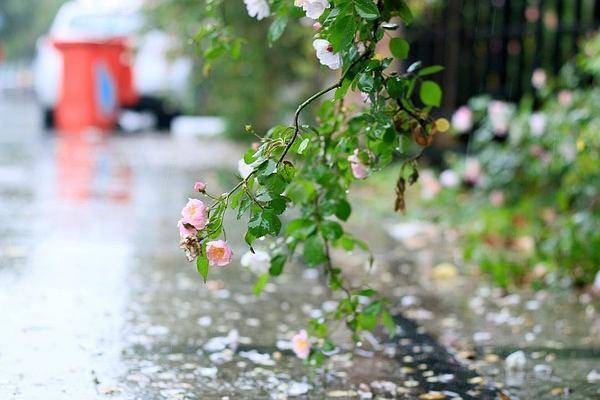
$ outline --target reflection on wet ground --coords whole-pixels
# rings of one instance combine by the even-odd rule
[[[247,399],[292,397],[327,398],[443,398],[492,398],[482,387],[483,379],[461,367],[454,368],[437,344],[419,336],[427,329],[447,344],[464,352],[471,351],[497,355],[499,361],[510,349],[527,345],[530,360],[536,351],[544,359],[554,353],[554,376],[562,380],[554,386],[575,386],[599,355],[592,352],[578,372],[555,346],[547,350],[555,333],[543,332],[545,313],[555,310],[539,298],[540,313],[522,314],[494,291],[479,289],[465,282],[443,288],[424,270],[435,256],[423,248],[407,259],[411,243],[392,241],[382,229],[371,232],[382,261],[377,277],[383,287],[398,300],[399,310],[425,326],[400,331],[399,346],[382,344],[373,336],[353,361],[343,354],[334,356],[328,370],[312,371],[290,354],[288,340],[312,316],[318,316],[334,306],[314,272],[293,266],[257,299],[251,292],[255,276],[239,267],[241,229],[228,220],[229,230],[238,261],[226,268],[211,271],[211,280],[205,286],[177,248],[178,236],[175,222],[186,197],[192,195],[191,183],[201,177],[212,187],[223,186],[222,172],[234,168],[241,149],[223,142],[174,139],[162,134],[104,137],[94,133],[81,137],[61,137],[40,133],[35,118],[38,109],[28,100],[0,100],[0,362],[0,399],[114,398],[119,399]],[[581,337],[581,342],[558,339],[566,348],[590,349],[598,344],[590,323],[572,323],[582,316],[571,312],[583,308],[578,300],[571,307],[567,301],[564,326],[573,326],[570,337]],[[421,362],[436,353],[445,360],[435,367]],[[486,342],[470,340],[474,334],[489,328]],[[502,374],[500,361],[483,365]],[[533,341],[521,342],[519,338],[531,331],[535,336]],[[495,322],[512,321],[513,313],[526,319],[515,324]],[[365,258],[351,257],[359,266]],[[588,384],[581,393],[594,393]],[[531,306],[523,296],[518,304]],[[472,308],[482,305],[483,315]]]

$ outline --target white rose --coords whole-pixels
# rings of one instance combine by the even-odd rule
[[[240,175],[243,179],[245,179],[252,173],[253,169],[253,168],[242,159],[241,158],[238,162],[238,171]]]
[[[323,14],[324,10],[330,7],[330,3],[326,0],[295,0],[295,6],[300,7],[305,11],[307,17],[313,19],[317,19]]]
[[[539,112],[536,112],[531,114],[529,121],[530,129],[533,136],[537,137],[541,136],[544,132],[546,127],[546,119],[545,115]]]
[[[268,253],[263,251],[258,250],[254,253],[249,251],[242,256],[241,261],[241,265],[250,269],[254,273],[260,275],[265,273],[269,271],[270,265],[270,257]]]
[[[262,20],[270,15],[270,8],[268,2],[265,0],[244,0],[249,16],[254,17],[258,20]]]
[[[491,102],[488,107],[488,111],[491,124],[496,134],[505,134],[507,133],[512,111],[511,107],[506,103],[502,101],[495,100]]]
[[[340,68],[341,64],[341,59],[339,53],[334,53],[331,45],[329,41],[322,39],[317,39],[313,41],[313,46],[316,51],[316,55],[322,65],[325,65],[330,68],[334,70]]]

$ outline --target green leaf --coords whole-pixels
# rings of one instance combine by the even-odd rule
[[[273,160],[269,159],[261,164],[257,169],[257,172],[259,176],[268,176],[274,173],[277,168],[277,163]]]
[[[379,11],[375,3],[371,0],[355,0],[354,2],[356,11],[361,17],[365,19],[370,20],[376,19],[379,15]]]
[[[357,316],[358,330],[373,330],[377,325],[377,319],[375,315],[371,314],[362,313]]]
[[[421,85],[419,94],[422,102],[426,105],[439,107],[441,103],[442,97],[442,91],[438,84],[432,81],[424,81]]]
[[[326,261],[327,259],[325,252],[325,244],[321,238],[321,237],[316,234],[313,234],[306,239],[304,243],[303,257],[306,263],[310,266],[316,266]]]
[[[434,74],[436,73],[444,70],[444,68],[443,66],[435,65],[434,66],[430,66],[426,67],[419,71],[417,75],[422,77],[423,76]]]
[[[339,199],[335,204],[335,216],[341,220],[346,221],[349,217],[351,213],[351,206],[349,202],[343,199]]]
[[[272,23],[269,28],[268,35],[267,35],[269,43],[272,44],[280,38],[284,32],[288,22],[288,18],[287,15],[283,15],[277,17]]]
[[[252,251],[252,244],[256,238],[250,231],[251,230],[248,230],[245,235],[244,238],[245,241],[251,249]]]
[[[392,337],[396,334],[396,324],[393,318],[389,313],[387,310],[383,310],[380,317],[381,319],[381,323],[384,327],[388,333],[389,336]]]
[[[377,315],[381,312],[382,308],[382,305],[380,300],[376,300],[371,303],[366,307],[365,306],[364,313],[366,314],[373,315]]]
[[[309,138],[305,138],[300,144],[297,151],[298,154],[302,154],[307,147],[310,141],[310,139]]]
[[[371,289],[364,289],[358,293],[360,296],[369,297],[373,296],[376,293],[375,290]]]
[[[287,260],[287,259],[286,255],[282,254],[277,254],[271,258],[269,273],[272,276],[279,276],[282,272],[284,267]]]
[[[248,224],[249,231],[254,237],[259,238],[269,234],[274,236],[278,234],[281,228],[281,222],[272,209],[263,209],[253,206],[252,209],[252,214]]]
[[[331,25],[330,30],[329,40],[334,50],[334,52],[338,52],[342,49],[346,48],[352,41],[354,37],[356,30],[356,20],[354,16],[350,15],[345,15],[347,16],[340,17],[334,20],[334,23]]]
[[[307,237],[313,233],[316,229],[316,223],[312,220],[308,218],[299,218],[294,220],[293,220],[287,225],[286,230],[286,234],[299,239],[303,239]]]
[[[390,77],[390,78],[386,80],[386,87],[389,95],[393,98],[397,99],[403,97],[405,90],[405,86],[402,80],[401,80],[396,77]]]
[[[343,99],[346,94],[349,87],[353,80],[349,79],[344,79],[341,86],[336,90],[334,97],[335,100],[339,100]]]
[[[253,289],[253,293],[255,296],[259,296],[262,292],[265,286],[269,279],[269,274],[262,274],[257,280],[255,285]]]
[[[369,93],[373,91],[374,87],[374,79],[372,75],[365,73],[366,74],[361,74],[358,83],[358,87],[361,91],[365,93]]]
[[[203,248],[202,254],[198,255],[198,256],[196,260],[196,265],[198,272],[202,278],[205,284],[207,282],[207,278],[208,274],[209,266],[208,258],[206,257],[204,249]]]
[[[395,37],[390,40],[389,47],[391,52],[393,56],[399,59],[406,59],[408,56],[410,46],[408,42],[401,38]]]
[[[329,240],[333,241],[339,239],[343,234],[343,230],[342,226],[338,223],[334,221],[328,220],[324,220],[321,224],[321,230],[324,236]]]
[[[268,207],[272,209],[274,213],[278,215],[282,214],[286,210],[287,206],[287,200],[285,197],[281,196],[276,198],[269,202]]]
[[[393,5],[398,14],[405,24],[409,25],[413,22],[414,18],[414,17],[410,9],[405,2],[406,1],[400,0],[392,0]]]
[[[290,183],[294,177],[295,175],[295,168],[292,163],[288,161],[284,161],[284,163],[280,166],[279,170],[279,174],[286,183]]]
[[[344,250],[349,251],[353,250],[355,245],[355,243],[353,239],[349,236],[345,235],[340,238],[339,242]]]
[[[287,185],[283,177],[279,174],[273,174],[265,178],[264,176],[259,177],[259,182],[266,188],[268,192],[271,196],[271,198],[275,198],[281,194],[286,189]]]

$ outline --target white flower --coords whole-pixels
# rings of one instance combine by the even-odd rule
[[[471,110],[468,106],[460,106],[452,116],[452,125],[456,131],[460,133],[464,133],[472,129],[473,121],[473,114]]]
[[[262,20],[270,15],[270,8],[268,2],[265,0],[244,0],[249,16],[254,17],[258,20]]]
[[[443,171],[440,175],[439,180],[442,186],[447,187],[456,187],[459,183],[459,179],[458,175],[452,170],[448,169]]]
[[[240,175],[243,179],[245,179],[252,173],[253,169],[250,165],[245,163],[246,162],[242,159],[241,158],[238,162],[238,171]]]
[[[313,41],[313,46],[316,51],[316,55],[322,65],[325,65],[330,68],[334,70],[340,68],[341,64],[341,59],[339,53],[334,53],[331,45],[329,41],[322,39],[317,39]]]
[[[295,6],[300,7],[305,11],[307,17],[313,19],[317,19],[323,14],[324,10],[330,7],[330,3],[326,0],[295,0],[294,3]]]
[[[250,269],[254,273],[260,275],[265,273],[269,271],[270,265],[270,257],[268,253],[263,251],[258,250],[254,253],[249,251],[242,256],[241,261],[241,265]]]
[[[488,109],[489,117],[492,127],[496,134],[500,134],[502,135],[507,133],[512,111],[511,107],[507,103],[500,101],[496,100],[489,103]]]
[[[537,137],[541,136],[544,132],[546,125],[546,118],[544,114],[539,112],[536,112],[531,114],[529,121],[530,130],[532,135]]]
[[[506,357],[505,362],[505,366],[507,370],[518,371],[523,370],[525,366],[527,361],[526,356],[524,352],[519,350],[512,353]]]

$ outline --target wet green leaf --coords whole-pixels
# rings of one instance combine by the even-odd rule
[[[441,105],[442,95],[442,91],[438,84],[432,81],[424,81],[421,85],[420,91],[419,93],[421,101],[426,105],[439,107]]]
[[[409,53],[409,47],[410,49],[409,43],[405,40],[401,38],[395,37],[390,40],[389,47],[392,54],[395,57],[402,60],[407,58]]]

